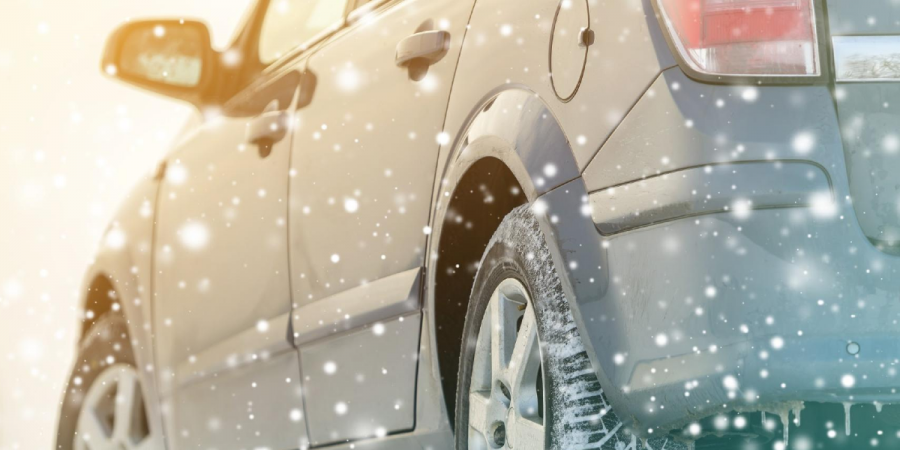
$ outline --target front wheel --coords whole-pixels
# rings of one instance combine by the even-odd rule
[[[632,450],[665,448],[671,450],[686,447],[663,437],[645,441],[638,439],[613,411],[605,397],[583,346],[557,272],[535,216],[527,205],[513,210],[504,220],[492,238],[482,259],[469,302],[464,330],[458,382],[455,420],[456,450],[479,449],[587,449]]]
[[[62,402],[57,433],[57,450],[161,450],[164,445],[161,431],[151,426],[146,410],[144,395],[129,338],[125,318],[117,313],[107,313],[90,329],[89,334],[83,341]]]

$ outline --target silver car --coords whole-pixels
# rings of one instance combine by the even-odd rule
[[[250,9],[230,46],[213,51],[205,24],[184,18],[128,21],[109,40],[100,68],[112,78],[195,105],[197,114],[158,168],[136,186],[109,227],[85,279],[80,349],[61,404],[57,449],[644,449],[815,449],[900,448],[900,378],[900,15],[900,2],[879,0],[258,0]]]

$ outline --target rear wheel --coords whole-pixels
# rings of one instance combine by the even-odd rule
[[[511,448],[528,443],[528,448],[543,448],[540,443],[544,441],[544,421],[542,387],[538,382],[543,378],[534,311],[529,305],[530,297],[524,285],[512,276],[503,280],[494,290],[482,320],[477,339],[469,386],[469,427],[468,432],[469,448],[499,448],[505,446]]]
[[[456,449],[565,449],[582,448],[614,450],[664,448],[671,450],[687,447],[664,437],[642,441],[621,421],[606,400],[581,341],[557,272],[537,221],[527,204],[512,211],[496,231],[483,256],[469,303],[463,337],[456,405]]]

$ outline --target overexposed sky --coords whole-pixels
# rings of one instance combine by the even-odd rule
[[[251,0],[1,0],[0,5],[0,368],[0,450],[36,450],[54,447],[57,407],[72,362],[77,321],[76,306],[82,275],[111,216],[136,180],[153,169],[190,113],[191,107],[128,87],[100,76],[99,61],[106,35],[127,18],[156,17],[188,17],[204,19],[210,25],[215,43],[222,47],[229,39]]]

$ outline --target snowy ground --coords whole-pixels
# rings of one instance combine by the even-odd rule
[[[189,112],[189,107],[146,94],[103,78],[98,68],[102,47],[108,33],[127,17],[182,15],[207,19],[217,45],[227,42],[249,0],[171,0],[137,1],[4,0],[0,6],[0,365],[0,450],[52,448],[61,386],[73,357],[77,294],[83,272],[114,209],[138,177],[153,169]]]

